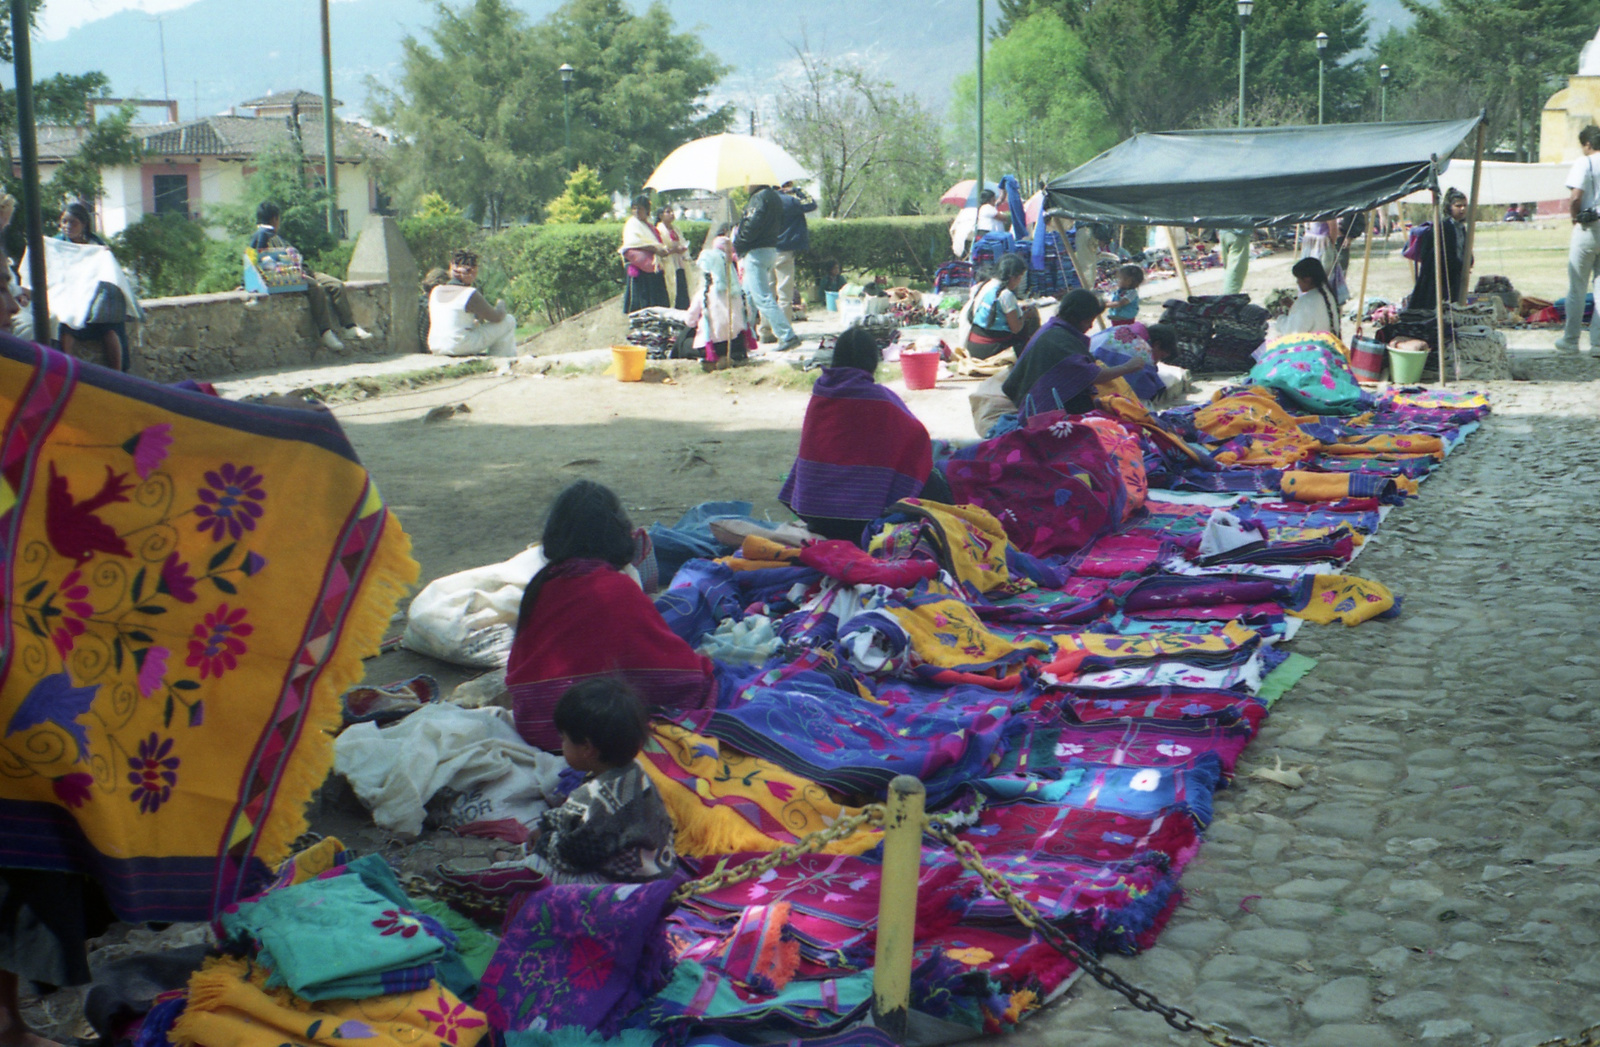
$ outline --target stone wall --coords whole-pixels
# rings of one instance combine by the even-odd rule
[[[255,295],[239,292],[154,299],[142,302],[145,322],[128,326],[133,352],[133,373],[162,383],[190,378],[210,380],[254,371],[344,363],[392,352],[390,285],[379,281],[352,281],[346,284],[346,295],[357,323],[375,336],[368,344],[349,342],[342,353],[323,348],[312,325],[306,294]]]

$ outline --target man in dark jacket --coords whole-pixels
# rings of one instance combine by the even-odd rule
[[[783,224],[777,242],[777,256],[775,266],[775,295],[780,307],[792,323],[794,314],[796,255],[809,249],[809,241],[806,214],[816,210],[818,204],[803,190],[789,181],[779,190],[782,207]],[[760,332],[763,341],[776,340],[769,327],[764,321]]]
[[[783,207],[781,195],[770,186],[748,186],[749,201],[741,217],[733,246],[745,265],[741,284],[764,320],[779,338],[778,351],[794,349],[800,342],[774,293],[774,273],[778,252],[777,243],[783,227]]]

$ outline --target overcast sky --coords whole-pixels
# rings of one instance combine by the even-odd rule
[[[47,0],[39,17],[39,30],[46,39],[61,39],[74,28],[126,10],[140,10],[155,14],[188,6],[196,0]]]

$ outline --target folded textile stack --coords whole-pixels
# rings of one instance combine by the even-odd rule
[[[1266,309],[1251,304],[1246,294],[1222,296],[1195,296],[1186,300],[1170,299],[1165,302],[1161,323],[1175,328],[1178,345],[1178,365],[1198,373],[1241,372],[1249,369],[1253,361],[1251,355],[1265,340],[1269,315]]]
[[[660,307],[652,307],[633,312],[628,316],[629,328],[627,339],[629,344],[646,348],[648,359],[665,359],[671,357],[674,344],[680,334],[688,329],[687,312]]]

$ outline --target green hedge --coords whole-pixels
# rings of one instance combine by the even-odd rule
[[[881,272],[893,277],[928,281],[939,266],[952,259],[949,230],[953,215],[935,215],[841,220],[810,220],[809,225],[810,250],[798,258],[798,266],[805,288],[813,288],[826,261],[835,260],[849,273]]]

